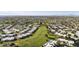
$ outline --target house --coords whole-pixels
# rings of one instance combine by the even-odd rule
[[[47,42],[44,46],[45,47],[52,47],[54,46],[50,45],[51,44]]]
[[[66,34],[62,34],[57,32],[55,32],[56,35],[66,37]]]
[[[15,40],[15,37],[4,37],[6,38],[2,38],[1,41],[10,41]]]
[[[7,37],[7,35],[5,34],[1,34],[0,36],[3,37]]]
[[[54,47],[57,41],[53,40],[49,40],[48,42],[43,45],[43,47]]]
[[[30,28],[28,26],[27,28],[20,32],[20,34],[26,33],[29,29],[30,31]]]
[[[7,37],[12,37],[16,36],[16,34],[6,34]]]
[[[12,28],[11,31],[15,32],[19,32],[21,30],[14,28]]]
[[[12,25],[7,26],[5,29],[9,29],[14,26]]]
[[[57,41],[65,42],[69,41],[67,40],[62,38],[58,38]]]
[[[76,31],[75,35],[76,33],[76,37],[77,35],[79,38],[79,31]]]
[[[3,29],[4,33],[13,33],[11,31],[7,29]]]
[[[74,41],[68,40],[67,44],[65,45],[72,47],[74,45]]]
[[[54,29],[50,29],[50,32],[55,33],[55,30]]]
[[[20,34],[15,37],[18,39],[22,38],[24,37]]]
[[[74,36],[70,36],[71,39],[75,41],[79,40],[79,38]]]
[[[32,34],[33,33],[27,33],[29,32],[22,34],[20,34],[16,36],[18,40],[19,39],[24,38]]]

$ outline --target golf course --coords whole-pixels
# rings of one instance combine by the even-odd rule
[[[48,37],[47,39],[46,35],[48,32],[46,31],[48,31],[45,25],[41,25],[37,30],[37,31],[33,33],[34,34],[30,36],[23,39],[17,39],[16,41],[4,42],[3,43],[3,44],[10,43],[14,43],[19,46],[24,47],[40,47],[48,41]]]
[[[42,46],[45,42],[46,44],[46,41],[49,39],[45,36],[47,33],[47,28],[43,25],[41,25],[38,29],[33,35],[26,38],[25,39],[17,40],[15,42],[17,45],[22,46],[33,47],[31,46],[36,47]]]

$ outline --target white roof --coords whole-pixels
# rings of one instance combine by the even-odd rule
[[[27,36],[31,34],[32,33],[24,33],[26,34],[21,34],[17,35],[17,38],[22,38]]]
[[[74,42],[75,41],[70,41],[70,39],[67,43],[68,46],[73,46]]]
[[[12,32],[7,29],[3,29],[4,32],[6,33],[10,33]]]
[[[79,39],[73,36],[70,37],[74,39],[74,40],[78,40]]]
[[[22,38],[22,35],[17,35],[17,38]]]
[[[0,36],[3,37],[8,36],[5,34],[1,34]]]
[[[76,31],[76,34],[79,38],[79,31]]]
[[[47,47],[51,47],[55,46],[55,45],[57,41],[50,40],[42,46]]]
[[[13,37],[5,37],[7,38],[2,38],[1,41],[12,40],[16,39]]]
[[[29,30],[30,28],[29,27],[20,32],[21,33],[23,33]]]
[[[68,40],[60,38],[59,38],[56,40],[63,41],[67,42]]]
[[[19,32],[21,30],[14,28],[11,29],[14,31],[18,31]]]
[[[53,29],[51,29],[51,32],[55,32],[55,30]]]
[[[67,34],[62,34],[57,32],[54,34],[65,37],[66,35]]]
[[[68,43],[73,44],[74,44],[74,41],[72,41],[68,40]]]
[[[38,27],[34,27],[29,31],[27,32],[31,33],[34,32],[37,28]]]
[[[8,25],[10,26],[6,27],[6,29],[8,29],[14,25]]]
[[[52,47],[52,45],[49,45],[51,44],[47,42],[44,46],[45,47]]]

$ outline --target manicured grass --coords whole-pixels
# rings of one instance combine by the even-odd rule
[[[47,37],[50,39],[57,40],[55,39],[59,38],[59,36],[51,33],[47,33]]]
[[[43,25],[41,25],[37,31],[31,36],[25,39],[23,39],[15,41],[16,44],[20,46],[25,46],[32,47],[30,46],[37,47],[41,46],[45,43],[47,43],[45,42],[49,39],[45,36],[47,33],[47,28]]]
[[[25,38],[23,39],[19,39],[15,41],[7,42],[3,42],[3,44],[10,43],[14,43],[19,46],[24,47],[39,47],[43,45],[45,43],[51,38],[54,39],[52,38],[57,38],[57,36],[53,35],[51,35],[49,34],[47,29],[45,25],[41,25],[35,33],[33,33],[33,35]],[[48,38],[47,36],[48,34]]]

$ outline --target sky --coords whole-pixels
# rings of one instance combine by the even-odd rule
[[[0,16],[13,16],[17,15],[28,16],[79,16],[79,11],[0,11]]]

